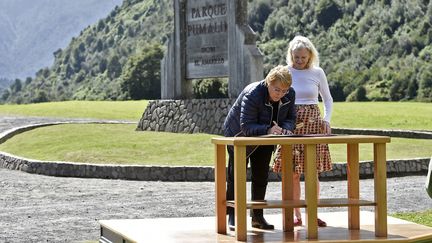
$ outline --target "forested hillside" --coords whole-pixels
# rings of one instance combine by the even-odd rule
[[[302,0],[249,0],[249,23],[258,34],[258,44],[265,56],[265,71],[277,64],[284,64],[288,41],[298,34],[308,36],[314,43],[320,53],[321,66],[326,71],[334,99],[338,101],[349,100],[407,100],[432,101],[432,3],[428,0]],[[98,100],[149,99],[160,97],[159,64],[165,48],[164,43],[172,30],[173,13],[171,0],[125,0],[122,6],[115,9],[104,19],[83,30],[80,35],[73,39],[67,48],[55,52],[55,62],[51,67],[39,70],[34,78],[23,81],[17,79],[2,97],[6,102],[35,102],[76,99]],[[201,82],[206,86],[204,93],[221,86]]]
[[[428,0],[348,0],[344,1],[330,0],[275,1],[271,5],[267,0],[253,1],[250,19],[251,23],[260,34],[261,40],[260,48],[265,53],[266,65],[284,62],[287,41],[297,34],[301,34],[310,37],[317,47],[321,57],[321,65],[328,75],[333,96],[338,100],[413,100],[432,101],[432,64],[431,60],[432,50],[432,3]]]

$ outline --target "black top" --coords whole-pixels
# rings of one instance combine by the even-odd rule
[[[277,118],[278,118],[279,102],[279,101],[277,102],[271,102],[271,104],[273,108],[272,123],[271,127],[272,125],[273,127],[273,121],[277,123],[278,123]]]

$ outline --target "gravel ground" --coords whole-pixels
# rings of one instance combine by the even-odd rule
[[[0,168],[0,242],[75,242],[96,241],[100,235],[98,220],[105,219],[126,219],[166,217],[181,217],[214,216],[214,182],[155,182],[52,177],[9,170]],[[426,176],[408,176],[410,177],[389,178],[387,182],[388,198],[388,213],[414,211],[424,211],[432,208],[432,201],[427,195],[423,187]],[[321,183],[321,197],[346,197],[346,181],[330,181]],[[13,118],[0,118],[0,132],[18,126],[48,121],[44,119]],[[367,179],[360,182],[362,199],[373,200],[373,180]],[[280,182],[271,182],[268,189],[267,199],[280,199]],[[342,211],[346,208],[326,208],[319,211]],[[280,213],[280,210],[269,210],[265,213]],[[361,210],[374,210],[369,207],[365,207]]]
[[[106,219],[177,217],[214,216],[214,182],[156,182],[91,179],[52,177],[2,169],[0,169],[0,242],[80,242],[88,240],[97,240],[99,236],[99,227],[98,220]],[[411,177],[388,178],[388,213],[410,211],[423,211],[432,208],[432,200],[427,195],[423,187],[425,176],[409,176]],[[346,181],[322,182],[321,193],[322,197],[344,197],[346,193]],[[373,200],[373,180],[361,180],[361,198]],[[269,184],[267,199],[280,199],[280,183],[274,182]],[[331,209],[320,209],[320,211],[342,211],[346,208],[333,208]],[[267,213],[280,213],[280,210],[268,210]],[[369,207],[365,207],[361,210],[374,210]]]

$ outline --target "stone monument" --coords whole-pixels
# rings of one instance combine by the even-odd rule
[[[223,121],[235,99],[245,86],[252,82],[263,79],[263,56],[257,47],[255,34],[247,23],[247,0],[174,0],[174,30],[167,44],[167,51],[161,63],[161,94],[162,100],[156,100],[150,101],[138,125],[137,130],[180,132],[192,133],[199,132],[215,134],[221,134]],[[193,94],[192,79],[210,78],[212,77],[228,77],[228,93],[229,99],[191,99]]]
[[[216,77],[228,77],[228,94],[230,98],[235,98],[248,83],[263,79],[263,57],[256,45],[255,34],[247,23],[247,0],[174,0],[174,30],[168,43],[168,48],[161,65],[161,93],[162,99],[187,99],[192,97],[192,79]]]

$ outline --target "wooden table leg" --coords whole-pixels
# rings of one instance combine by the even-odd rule
[[[359,198],[359,144],[347,144],[347,164],[348,166],[347,171],[348,193],[348,198],[351,199],[358,200]],[[351,230],[360,230],[360,210],[359,206],[349,206],[348,209],[348,228]]]
[[[216,221],[216,225],[217,233],[222,234],[227,234],[226,225],[226,151],[225,153],[226,145],[215,145],[215,199]]]
[[[386,175],[386,143],[374,143],[374,172],[375,204],[376,202],[375,211],[375,235],[378,237],[387,237],[387,203],[386,180],[387,176]]]
[[[236,239],[239,241],[246,241],[247,237],[246,210],[247,212],[246,203],[246,146],[234,146],[234,176],[235,190],[234,195],[235,201],[235,227]]]
[[[282,173],[281,171],[282,177],[282,200],[293,200],[293,189],[292,185],[293,177],[293,162],[292,149],[292,145],[282,145],[281,153],[282,161]],[[283,224],[283,231],[293,232],[294,230],[293,208],[282,208]]]
[[[317,180],[316,157],[316,144],[305,144],[304,147],[305,185],[305,190],[306,212],[306,217],[307,239],[318,239],[317,212],[318,201],[317,198]]]

